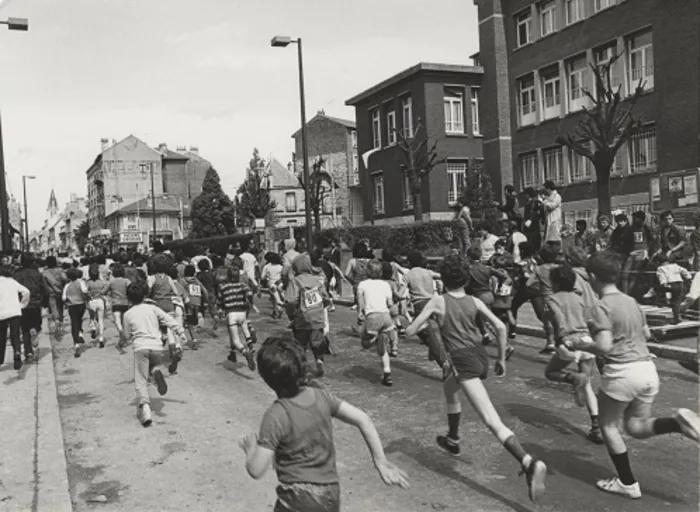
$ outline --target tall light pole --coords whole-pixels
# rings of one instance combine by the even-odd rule
[[[157,231],[156,216],[155,193],[154,166],[154,162],[140,164],[143,173],[145,172],[144,168],[148,167],[150,171],[151,191],[152,213],[153,218],[152,223],[152,232],[153,242],[149,242],[149,247],[153,248],[152,247],[156,240]]]
[[[29,253],[29,237],[28,222],[27,201],[27,197],[26,180],[34,180],[36,176],[32,176],[22,175],[23,189],[24,211],[24,220],[25,224],[24,228],[25,251]]]
[[[301,120],[302,147],[303,157],[303,169],[305,200],[306,204],[305,213],[307,251],[311,252],[312,248],[313,230],[310,205],[311,201],[308,147],[305,106],[302,41],[301,38],[295,39],[285,36],[275,36],[271,42],[271,47],[286,47],[291,43],[297,44],[298,52],[299,85]]]
[[[12,250],[12,238],[10,232],[10,226],[8,206],[8,199],[6,181],[6,175],[4,159],[2,132],[0,122],[0,215],[1,219],[0,228],[0,245],[3,251],[7,252]],[[9,18],[5,21],[0,21],[0,25],[7,25],[9,30],[27,31],[29,27],[28,20],[23,18]]]

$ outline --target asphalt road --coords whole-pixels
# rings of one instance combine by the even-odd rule
[[[407,491],[385,487],[378,478],[359,432],[336,422],[335,433],[344,511],[364,512],[385,511],[616,511],[698,511],[698,448],[678,435],[629,443],[633,468],[642,486],[643,500],[634,501],[605,494],[595,489],[595,479],[612,476],[612,467],[604,448],[587,442],[588,418],[585,409],[576,407],[568,387],[548,382],[543,375],[545,358],[536,354],[542,340],[522,337],[504,378],[490,377],[486,385],[499,412],[527,449],[548,463],[547,495],[535,506],[528,501],[524,476],[518,476],[518,466],[480,422],[464,400],[462,455],[458,458],[444,454],[435,446],[434,437],[447,429],[438,369],[414,338],[402,342],[399,358],[393,361],[394,388],[382,387],[379,360],[373,352],[363,351],[349,330],[355,315],[344,307],[331,314],[337,356],[329,358],[322,384],[341,397],[367,411],[374,419],[389,457],[408,472],[412,487]],[[178,374],[169,379],[170,391],[162,398],[151,387],[154,425],[146,430],[137,422],[131,352],[121,355],[115,350],[115,332],[109,320],[107,348],[89,348],[79,360],[73,357],[68,337],[54,343],[55,366],[71,493],[75,510],[136,511],[263,511],[273,509],[276,481],[273,471],[257,483],[247,476],[237,440],[246,433],[257,430],[262,413],[275,397],[258,376],[250,372],[242,361],[235,365],[227,361],[227,342],[222,331],[219,338],[207,337],[198,352],[187,350]],[[666,415],[679,407],[698,408],[698,377],[672,361],[656,360],[663,384],[654,411]],[[286,321],[271,321],[265,300],[253,321],[261,336],[286,327]]]

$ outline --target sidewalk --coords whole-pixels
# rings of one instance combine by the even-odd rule
[[[69,496],[66,463],[58,404],[52,351],[48,333],[46,329],[39,337],[39,346],[36,350],[37,362],[23,366],[19,371],[14,371],[12,349],[8,345],[4,363],[0,368],[0,380],[2,384],[0,395],[0,431],[2,435],[0,446],[0,511],[72,512],[73,508]]]

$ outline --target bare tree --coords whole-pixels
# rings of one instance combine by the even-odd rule
[[[326,200],[332,193],[332,189],[335,185],[333,178],[330,173],[324,170],[325,161],[321,156],[313,163],[309,178],[310,188],[306,207],[311,209],[314,219],[314,227],[316,231],[321,231],[321,220],[322,208]],[[297,178],[302,188],[306,189],[303,174],[299,174]]]
[[[595,92],[583,89],[583,93],[589,98],[592,104],[590,108],[585,107],[582,119],[572,132],[558,135],[556,142],[569,148],[592,162],[596,173],[598,213],[609,215],[611,211],[610,175],[617,153],[624,144],[628,143],[641,124],[633,116],[633,111],[639,98],[644,90],[644,82],[640,80],[633,94],[628,99],[622,98],[621,85],[613,86],[611,76],[611,67],[620,57],[616,55],[604,64],[591,66],[595,80]]]
[[[419,119],[411,137],[406,136],[403,130],[394,130],[397,136],[397,145],[399,149],[401,170],[408,176],[413,202],[414,216],[415,221],[422,221],[422,208],[421,191],[424,178],[437,166],[443,163],[448,159],[439,157],[437,149],[437,141],[430,146],[427,136],[422,134],[423,130],[421,119]]]

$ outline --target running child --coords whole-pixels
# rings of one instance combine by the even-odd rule
[[[105,344],[104,333],[105,291],[107,283],[101,279],[100,264],[94,263],[89,266],[88,273],[89,280],[86,283],[89,298],[88,309],[90,320],[91,335],[93,340],[97,339],[100,348],[104,348]]]
[[[267,282],[271,300],[273,306],[272,319],[281,318],[283,313],[283,304],[284,302],[282,297],[283,287],[282,275],[283,267],[280,256],[270,251],[266,256],[267,263],[262,270],[262,280]]]
[[[546,465],[526,452],[512,431],[505,426],[494,407],[482,382],[488,375],[489,357],[481,342],[481,333],[477,323],[478,316],[490,323],[498,334],[499,356],[496,365],[496,374],[505,375],[506,359],[507,331],[505,326],[482,301],[465,293],[464,288],[468,280],[467,264],[458,254],[445,257],[441,266],[441,277],[446,290],[445,294],[434,296],[406,331],[410,336],[432,315],[436,315],[443,341],[449,354],[452,372],[443,385],[446,400],[449,432],[446,436],[437,436],[437,442],[440,447],[454,455],[461,454],[459,430],[461,416],[460,389],[464,393],[484,423],[522,467],[526,477],[530,500],[535,501],[545,492]]]
[[[235,363],[237,360],[236,349],[245,357],[251,371],[255,371],[255,361],[253,349],[254,345],[248,326],[247,316],[252,303],[253,292],[242,280],[241,271],[234,267],[228,267],[227,281],[218,284],[218,299],[220,307],[224,312],[227,323],[230,341],[230,349],[228,360]],[[243,334],[246,342],[245,346],[240,340],[239,329]]]
[[[405,489],[409,487],[407,475],[386,458],[375,426],[366,413],[322,389],[306,386],[306,365],[304,351],[294,340],[283,338],[268,338],[263,344],[257,356],[259,372],[264,381],[279,397],[268,409],[262,419],[259,434],[252,433],[241,440],[240,445],[246,456],[246,471],[255,480],[262,478],[273,462],[278,479],[276,510],[315,512],[339,512],[341,494],[336,463],[332,417],[360,429],[371,454],[375,468],[385,485],[395,485]]]
[[[362,346],[367,349],[376,343],[377,347],[377,353],[381,359],[383,370],[382,384],[389,387],[393,385],[390,364],[390,355],[396,358],[398,347],[396,328],[390,312],[394,305],[391,288],[387,282],[382,279],[382,263],[373,259],[368,265],[367,272],[369,278],[358,285],[358,311],[364,318],[364,331],[362,335]],[[387,338],[389,339],[389,347],[385,346]]]
[[[526,286],[529,290],[531,294],[531,303],[538,319],[542,322],[545,333],[546,341],[545,347],[540,352],[540,354],[552,354],[555,350],[555,346],[552,333],[551,316],[548,306],[553,292],[553,286],[551,280],[551,272],[558,264],[559,251],[556,245],[547,243],[539,253],[543,263],[537,266],[532,276],[528,279]]]
[[[601,297],[589,314],[588,327],[593,340],[574,340],[573,348],[602,355],[605,362],[601,377],[599,400],[601,430],[609,454],[618,475],[597,481],[597,487],[601,490],[634,499],[642,498],[640,486],[632,472],[626,445],[621,434],[619,425],[624,425],[625,432],[636,439],[644,439],[663,434],[679,433],[696,442],[700,441],[700,421],[693,411],[683,408],[677,410],[673,416],[657,418],[651,416],[651,409],[659,388],[659,379],[655,364],[648,350],[647,343],[650,333],[645,316],[636,300],[617,289],[621,271],[621,264],[617,255],[602,251],[592,256],[587,265],[593,289]]]
[[[491,259],[490,257],[485,264],[481,247],[474,246],[467,250],[468,266],[468,281],[466,285],[466,292],[478,299],[490,309],[493,305],[494,301],[494,296],[491,286],[492,277],[501,280],[505,280],[508,276],[507,272],[496,269],[489,264]],[[485,345],[489,345],[492,341],[492,335],[483,323],[478,319],[480,329],[483,337],[482,342]],[[503,252],[505,245],[499,244],[499,249]]]
[[[591,341],[586,322],[587,311],[582,295],[575,290],[577,277],[572,267],[567,264],[552,269],[551,276],[555,291],[550,302],[556,349],[545,370],[547,380],[569,384],[573,387],[576,404],[587,407],[591,421],[591,426],[587,438],[597,444],[602,444],[603,440],[600,428],[598,402],[591,383],[595,357],[592,353],[573,349],[575,340],[582,339]],[[576,367],[575,371],[566,370],[572,362]]]
[[[103,295],[110,299],[114,320],[115,326],[118,332],[120,341],[122,339],[123,329],[123,316],[129,308],[129,304],[126,292],[131,281],[125,277],[124,267],[120,264],[116,264],[112,269],[111,273],[112,277],[103,291]]]
[[[167,273],[172,266],[172,262],[169,256],[163,253],[159,253],[151,258],[150,263],[153,274],[148,276],[147,283],[149,287],[149,297],[157,307],[158,307],[175,320],[175,308],[172,298],[178,294],[177,288],[173,280]],[[161,332],[163,336],[164,344],[167,340],[168,349],[171,356],[171,363],[169,367],[170,373],[176,373],[178,364],[182,357],[182,350],[180,339],[175,337],[172,330],[162,327]]]
[[[184,270],[184,278],[182,282],[186,290],[189,297],[189,301],[185,306],[185,326],[191,337],[191,350],[198,350],[199,343],[195,335],[194,329],[198,327],[202,318],[202,312],[205,308],[205,304],[209,309],[212,317],[216,317],[215,297],[210,296],[206,288],[195,275],[197,269],[192,265],[187,265]]]
[[[20,339],[22,309],[28,305],[30,300],[30,290],[12,278],[13,270],[11,266],[4,264],[0,267],[0,365],[4,364],[8,331],[8,329],[14,357],[14,370],[20,370],[22,366],[21,347],[21,337]]]
[[[506,360],[510,359],[515,351],[510,342],[515,339],[516,331],[516,325],[512,310],[513,286],[513,280],[507,269],[513,269],[514,264],[513,259],[508,253],[497,253],[491,260],[494,270],[504,271],[504,275],[495,275],[491,278],[491,282],[493,297],[492,310],[495,316],[507,326],[508,330],[508,343],[506,349]]]
[[[139,402],[137,412],[141,424],[145,427],[152,425],[152,418],[148,388],[149,373],[152,376],[160,395],[166,395],[168,388],[162,368],[168,357],[168,352],[164,349],[161,337],[161,328],[165,328],[175,333],[180,339],[184,338],[184,331],[177,323],[174,318],[157,306],[143,302],[149,294],[148,284],[142,280],[129,284],[127,291],[127,297],[132,306],[123,316],[124,339],[130,340],[133,344],[134,362],[134,381],[137,397]]]
[[[90,299],[86,282],[82,279],[83,273],[80,268],[72,268],[67,271],[67,276],[70,282],[65,286],[62,295],[63,304],[67,305],[71,326],[71,332],[74,345],[74,357],[81,357],[81,347],[85,342],[82,330],[82,325],[87,303]]]
[[[405,309],[406,295],[407,288],[405,284],[397,282],[394,269],[390,262],[384,261],[382,264],[382,279],[389,284],[392,294],[393,305],[390,309],[390,314],[397,331],[398,336],[405,334],[405,327],[401,321],[402,313]],[[398,357],[398,338],[394,355],[390,352],[391,357]]]

